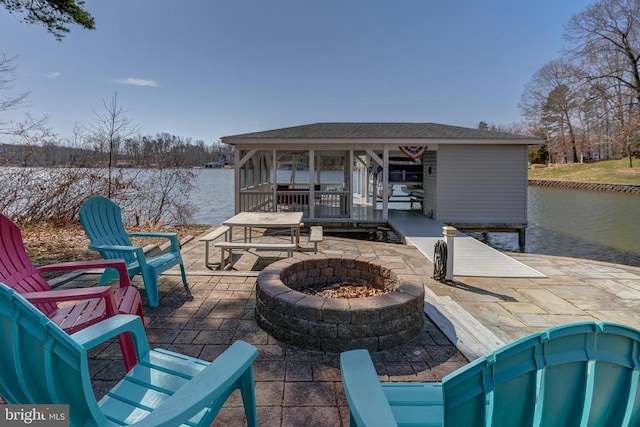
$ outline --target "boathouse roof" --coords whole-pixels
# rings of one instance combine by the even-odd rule
[[[461,127],[432,123],[317,123],[305,125],[222,137],[222,142],[233,144],[244,141],[269,140],[325,140],[329,139],[334,140],[391,139],[408,139],[413,140],[420,139],[445,141],[450,140],[474,140],[480,143],[492,142],[516,144],[540,144],[545,143],[542,139],[502,132]]]

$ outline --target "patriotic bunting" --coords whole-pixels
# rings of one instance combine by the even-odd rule
[[[414,160],[421,158],[424,153],[427,149],[429,147],[425,146],[421,147],[415,146],[400,146],[399,148],[401,152],[402,152],[408,157]]]

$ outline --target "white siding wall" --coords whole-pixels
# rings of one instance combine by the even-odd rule
[[[428,216],[431,211],[435,219],[437,215],[437,151],[427,151],[422,158],[424,168],[423,171],[423,190],[424,194],[423,205],[423,215]],[[429,175],[429,168],[431,168],[431,172]]]
[[[447,222],[486,223],[527,223],[527,146],[523,145],[492,146],[488,145],[479,146],[469,145],[440,145],[437,155],[438,172],[437,187],[437,220]]]

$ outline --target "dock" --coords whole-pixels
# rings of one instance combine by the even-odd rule
[[[525,278],[545,278],[545,275],[505,254],[463,233],[458,230],[454,246],[454,276],[485,277]],[[406,243],[415,246],[433,264],[434,246],[437,241],[443,239],[442,228],[445,224],[439,221],[431,219],[414,211],[389,210],[389,224]]]

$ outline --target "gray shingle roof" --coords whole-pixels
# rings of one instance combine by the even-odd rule
[[[432,123],[316,123],[312,124],[264,131],[223,137],[221,141],[233,143],[237,139],[386,139],[390,138],[395,139],[504,139],[533,139],[532,137],[507,133],[452,126]]]

